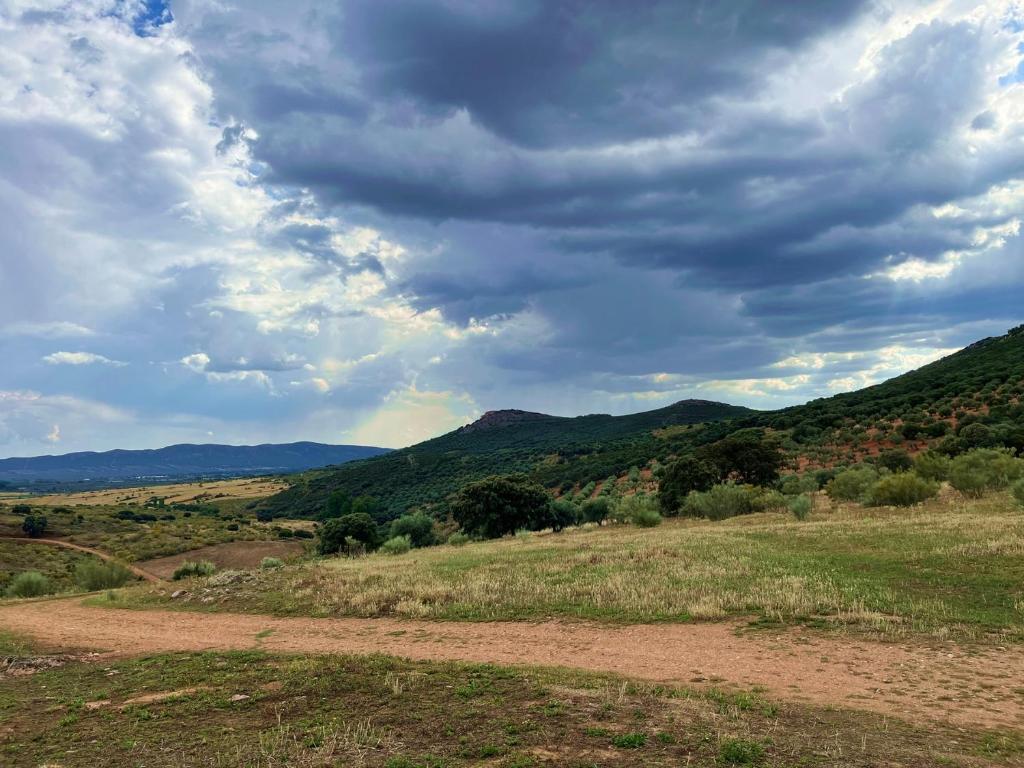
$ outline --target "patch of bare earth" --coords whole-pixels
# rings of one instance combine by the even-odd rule
[[[385,619],[335,619],[281,618],[253,615],[124,610],[87,607],[70,600],[15,604],[0,607],[0,625],[54,647],[71,646],[87,636],[94,647],[126,655],[160,652],[260,648],[269,652],[332,653],[381,653],[415,659],[554,666],[620,674],[635,679],[698,686],[763,687],[770,696],[780,699],[866,710],[919,722],[949,722],[961,726],[1021,728],[1024,724],[1024,700],[1019,693],[1024,674],[1024,649],[1017,646],[988,648],[943,644],[886,643],[792,630],[737,632],[737,624],[637,625],[621,627],[555,622],[452,623]]]
[[[304,545],[298,541],[239,541],[208,546],[169,556],[139,562],[138,566],[164,579],[169,579],[180,565],[187,561],[210,561],[220,569],[233,569],[246,570],[258,567],[264,557],[274,557],[284,559],[302,554]]]

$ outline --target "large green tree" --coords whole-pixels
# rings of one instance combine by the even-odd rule
[[[367,551],[374,551],[380,544],[380,536],[376,522],[368,515],[364,513],[351,513],[338,518],[331,519],[322,525],[319,532],[318,551],[322,554],[334,554],[348,549],[352,541]]]
[[[665,514],[671,516],[678,514],[690,492],[695,491],[707,491],[719,481],[719,471],[713,464],[692,456],[684,456],[672,462],[665,467],[659,483],[659,504]]]
[[[487,538],[495,538],[523,529],[537,530],[551,524],[549,507],[551,500],[544,488],[521,475],[491,477],[465,486],[450,499],[449,506],[452,515],[466,533]]]

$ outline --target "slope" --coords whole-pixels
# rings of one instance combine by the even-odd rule
[[[296,478],[292,488],[260,503],[260,507],[276,515],[313,516],[320,512],[331,492],[341,490],[352,496],[369,495],[381,502],[381,519],[393,518],[411,507],[438,502],[464,484],[489,475],[514,472],[534,473],[545,464],[565,466],[574,477],[561,482],[573,482],[584,477],[604,477],[624,462],[628,469],[631,457],[649,458],[663,442],[653,434],[659,430],[735,418],[755,412],[745,408],[700,400],[686,400],[658,410],[623,416],[599,414],[569,418],[512,410],[488,412],[480,420],[445,435],[388,454],[325,471],[307,473]]]

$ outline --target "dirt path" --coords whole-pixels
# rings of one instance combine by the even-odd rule
[[[696,685],[762,686],[774,698],[870,710],[920,722],[948,721],[965,726],[1024,728],[1024,648],[974,650],[948,644],[938,648],[883,643],[793,632],[737,634],[733,624],[607,626],[553,622],[457,623],[377,619],[316,619],[163,611],[136,611],[87,607],[72,599],[6,605],[0,608],[0,626],[57,647],[91,647],[122,654],[219,649],[263,649],[268,651],[318,653],[382,653],[419,659],[558,666],[616,673],[636,679]]]
[[[159,583],[163,580],[158,576],[140,567],[119,560],[108,553],[60,539],[37,538],[0,537],[0,542],[14,542],[28,544],[42,544],[56,546],[74,550],[93,555],[107,562],[117,562],[127,568],[135,575],[147,581]]]

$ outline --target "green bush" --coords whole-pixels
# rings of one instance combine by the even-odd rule
[[[647,528],[659,525],[662,521],[658,501],[655,497],[642,494],[635,494],[630,496],[625,496],[617,500],[613,507],[612,516],[617,522],[628,523]]]
[[[909,507],[920,503],[936,496],[939,490],[939,483],[919,477],[915,474],[903,472],[881,478],[868,492],[867,503],[871,506],[894,506]]]
[[[775,490],[763,488],[749,489],[752,512],[766,512],[783,509],[787,506],[787,499],[783,494]]]
[[[417,548],[431,546],[438,542],[434,530],[434,519],[427,515],[419,512],[414,514],[400,517],[391,523],[390,534],[391,538],[403,536],[409,538],[412,546]]]
[[[281,559],[274,557],[264,557],[260,563],[260,570],[272,570],[283,567],[283,563]]]
[[[192,562],[194,561],[185,561],[173,573],[172,580],[179,580],[192,577],[203,577],[212,575],[216,571],[216,567],[212,562],[206,561]]]
[[[713,486],[708,492],[691,492],[687,498],[683,508],[683,514],[695,517],[701,517],[717,521],[753,512],[752,495],[745,487],[729,483]]]
[[[982,449],[973,450],[958,456],[951,460],[949,470],[949,482],[955,489],[969,496],[980,497],[987,491],[1004,489],[1024,475],[1024,462],[1014,456],[1012,451],[1007,449]]]
[[[647,736],[642,733],[628,733],[615,736],[612,740],[612,745],[619,748],[630,749],[638,749],[644,746],[647,740]]]
[[[48,522],[46,517],[39,513],[27,514],[22,523],[22,529],[25,534],[30,537],[35,538],[41,537],[45,533]]]
[[[936,451],[929,450],[918,455],[914,461],[914,473],[924,479],[939,482],[948,480],[950,465],[950,458]]]
[[[75,569],[75,582],[77,586],[87,591],[93,591],[116,588],[122,586],[134,578],[130,570],[119,563],[104,562],[97,559],[90,558],[79,562]]]
[[[17,598],[39,597],[53,592],[50,582],[43,574],[36,571],[26,571],[16,575],[6,589],[6,596]]]
[[[1024,480],[1018,480],[1012,487],[1012,495],[1021,506],[1024,506]]]
[[[848,469],[836,475],[826,486],[826,492],[830,499],[837,501],[846,501],[861,502],[866,498],[869,491],[879,481],[879,475],[876,469],[866,465]]]
[[[354,512],[338,518],[329,519],[319,530],[318,552],[323,555],[334,554],[343,551],[354,553],[358,551],[372,551],[378,547],[380,540],[377,524],[368,514]]]
[[[913,460],[905,450],[901,449],[890,449],[880,453],[876,460],[876,465],[895,473],[908,471],[913,468],[914,464]]]
[[[811,474],[797,475],[793,474],[782,478],[779,483],[779,491],[786,496],[797,496],[818,491],[820,487],[819,483],[816,477]]]
[[[398,555],[408,553],[412,548],[412,542],[410,536],[406,535],[392,536],[381,545],[380,550],[386,554],[391,555]]]
[[[457,531],[448,536],[447,543],[452,546],[463,546],[471,540],[471,537],[461,531]]]
[[[805,521],[809,516],[814,507],[813,497],[805,494],[790,498],[787,506],[789,510],[798,521]]]

